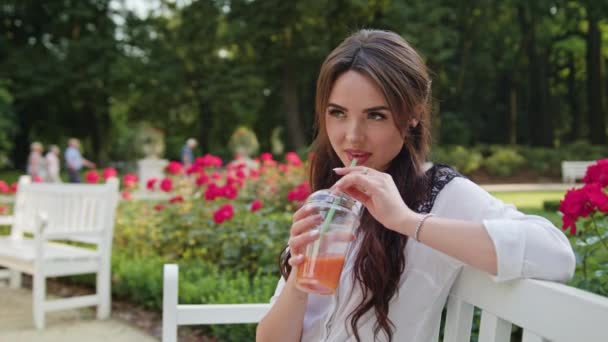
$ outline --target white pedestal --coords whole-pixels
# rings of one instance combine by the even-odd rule
[[[151,178],[156,178],[160,181],[164,176],[164,170],[168,164],[168,160],[164,159],[143,159],[138,161],[138,167],[139,189],[141,191],[146,191],[146,185],[147,181]]]

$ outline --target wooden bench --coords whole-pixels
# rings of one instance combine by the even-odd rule
[[[597,342],[606,342],[608,334],[608,298],[603,297],[558,283],[526,279],[496,284],[487,274],[469,267],[465,267],[452,287],[447,304],[447,314],[444,329],[444,342],[469,342],[470,339],[475,306],[482,310],[479,338],[479,342],[510,342],[512,323],[523,328],[523,342],[570,342],[574,341]],[[168,264],[164,266],[163,301],[163,324],[162,342],[177,342],[177,327],[183,325],[258,323],[270,308],[270,304],[178,305],[178,265]],[[434,340],[439,340],[439,323],[438,321]]]
[[[562,175],[562,179],[564,183],[575,183],[576,180],[582,179],[585,175],[587,168],[591,165],[595,163],[595,161],[562,161],[561,165]]]
[[[0,238],[0,266],[8,268],[0,275],[9,278],[10,286],[15,288],[21,286],[21,272],[32,275],[34,325],[39,329],[43,329],[45,312],[89,306],[97,306],[97,317],[101,319],[108,318],[111,310],[111,280],[110,276],[112,239],[116,207],[119,196],[117,178],[109,179],[106,184],[71,184],[29,183],[29,177],[22,177],[19,182],[12,219],[11,234]],[[46,300],[46,278],[81,274],[96,273],[96,293],[92,295],[78,296],[65,299]],[[72,241],[80,244],[69,244],[64,241]]]

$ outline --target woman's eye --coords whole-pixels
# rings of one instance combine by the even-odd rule
[[[372,112],[368,114],[368,117],[373,120],[380,121],[386,119],[386,115],[379,112]]]
[[[329,110],[329,115],[339,118],[341,118],[345,116],[344,112],[340,110],[334,109],[333,110]]]

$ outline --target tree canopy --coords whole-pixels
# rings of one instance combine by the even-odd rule
[[[279,135],[289,149],[300,150],[312,141],[315,81],[323,58],[350,33],[360,28],[376,28],[397,31],[422,53],[433,74],[433,115],[435,142],[468,145],[476,143],[517,144],[553,147],[580,140],[595,144],[607,144],[607,104],[608,5],[600,1],[454,1],[339,0],[333,1],[230,0],[162,1],[144,18],[124,8],[118,0],[62,0],[47,2],[31,0],[5,0],[0,7],[0,164],[6,159],[19,168],[24,163],[31,141],[64,144],[71,135],[83,139],[87,152],[98,162],[133,158],[136,127],[145,124],[164,130],[168,157],[174,157],[187,137],[194,136],[200,141],[201,151],[226,155],[229,137],[239,125],[250,126],[258,136],[262,150],[271,150],[271,136]]]

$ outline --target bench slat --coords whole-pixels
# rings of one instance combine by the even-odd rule
[[[512,324],[504,320],[485,310],[482,313],[479,336],[479,342],[509,342],[511,336]]]
[[[270,304],[209,304],[205,305],[178,305],[178,310],[177,321],[178,325],[214,324],[255,323],[259,322],[270,308]]]

